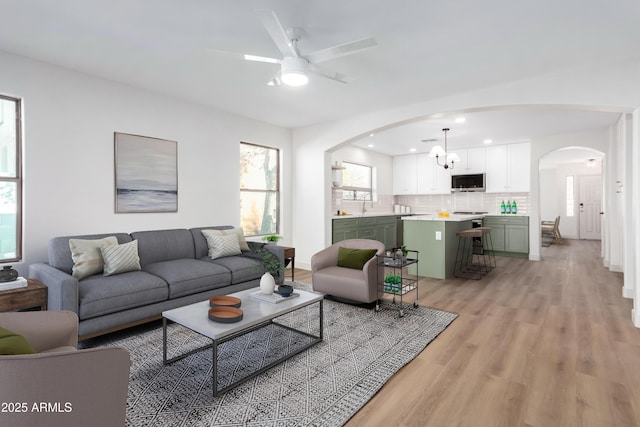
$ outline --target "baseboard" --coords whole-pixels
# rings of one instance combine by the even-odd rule
[[[633,323],[635,327],[640,328],[640,311],[638,311],[636,312],[633,308],[632,311],[632,317]]]
[[[623,266],[617,265],[611,265],[607,267],[609,268],[609,270],[613,272],[618,272],[623,273],[624,271]]]
[[[623,287],[623,296],[624,298],[633,299],[635,295],[634,294],[634,289],[630,288]]]

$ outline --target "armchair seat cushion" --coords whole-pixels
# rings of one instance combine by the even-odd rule
[[[51,353],[72,352],[77,351],[77,348],[72,346],[58,346],[60,347],[56,347],[45,350],[40,352],[40,354]]]

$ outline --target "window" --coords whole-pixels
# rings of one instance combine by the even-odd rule
[[[566,217],[574,217],[574,208],[575,204],[574,197],[574,176],[566,176]]]
[[[274,234],[279,233],[279,150],[273,148],[246,143],[240,143],[240,203],[241,225],[246,236],[252,236]]]
[[[342,183],[343,194],[343,200],[372,200],[373,196],[373,168],[369,166],[346,162],[341,163],[344,168],[343,172]]]
[[[21,257],[21,227],[22,207],[21,199],[22,185],[20,152],[21,140],[21,100],[0,95],[0,262],[20,261]]]

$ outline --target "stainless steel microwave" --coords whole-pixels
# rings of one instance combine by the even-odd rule
[[[485,186],[486,176],[485,172],[480,174],[474,174],[452,175],[451,178],[451,191],[458,192],[485,192]]]

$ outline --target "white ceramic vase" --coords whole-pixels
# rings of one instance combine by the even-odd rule
[[[262,294],[266,294],[269,295],[273,293],[275,288],[275,280],[273,276],[269,273],[265,272],[262,276],[260,280],[260,289]]]

